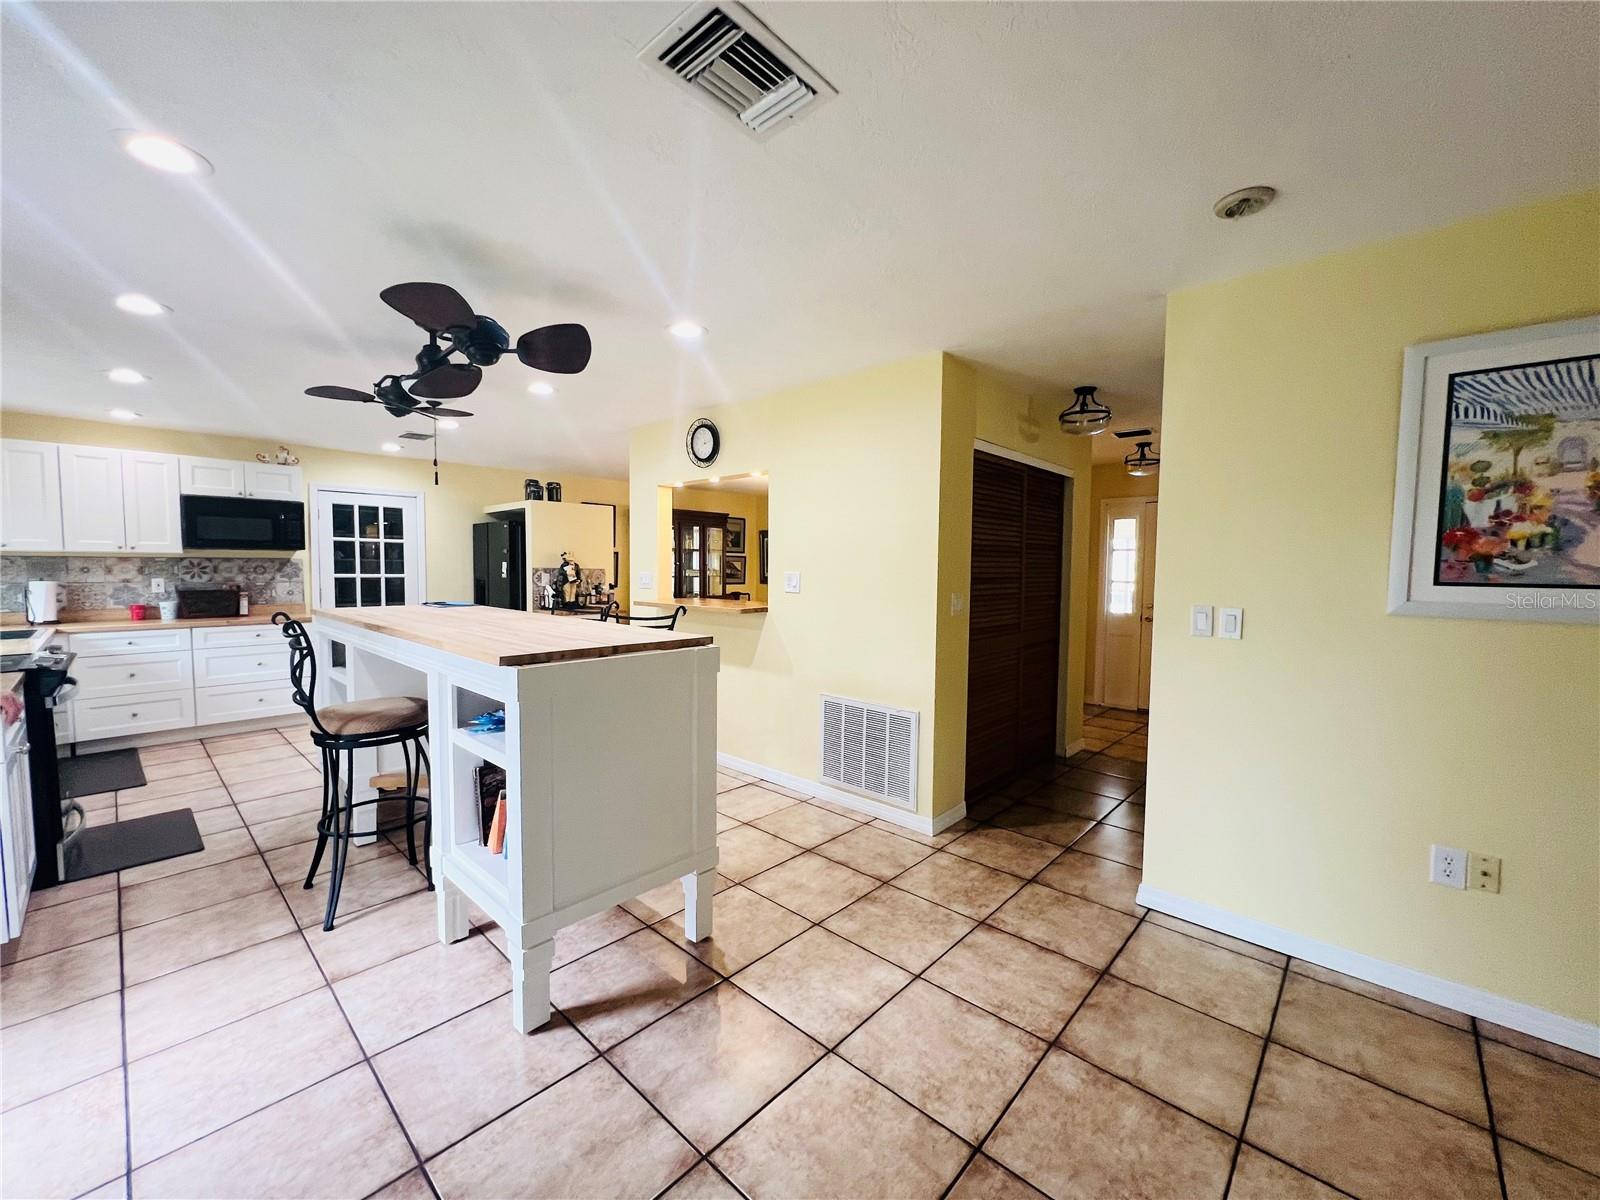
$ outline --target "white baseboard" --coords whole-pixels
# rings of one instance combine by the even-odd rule
[[[812,797],[828,801],[923,834],[934,835],[966,816],[966,807],[963,803],[930,819],[919,814],[802,777],[725,753],[718,752],[719,765]]]
[[[1474,987],[1442,978],[1279,928],[1223,909],[1141,884],[1136,892],[1138,904],[1294,957],[1593,1056],[1600,1056],[1600,1027]]]
[[[274,729],[309,728],[309,724],[303,714],[297,713],[200,725],[193,725],[167,730],[97,739],[58,743],[58,757],[66,757],[75,746],[79,753],[86,754],[129,748],[153,748],[178,743]]]
[[[1085,740],[1081,738],[1067,745],[1062,752],[1062,757],[1069,757],[1082,751],[1085,747]]]

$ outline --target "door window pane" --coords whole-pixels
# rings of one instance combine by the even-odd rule
[[[1137,544],[1137,518],[1115,518],[1112,523],[1111,546],[1116,549],[1134,549]]]
[[[385,542],[383,547],[384,559],[384,573],[389,574],[405,574],[404,555],[404,542]]]
[[[336,607],[352,607],[356,605],[357,595],[356,582],[354,578],[336,578],[334,582],[334,602]]]
[[[381,580],[377,578],[362,578],[360,582],[360,605],[364,607],[382,606],[381,590]]]
[[[402,538],[404,534],[402,509],[394,507],[383,507],[383,538]]]
[[[355,533],[354,526],[354,506],[347,504],[333,504],[332,509],[332,532],[335,537],[353,537]]]
[[[378,518],[378,506],[364,506],[359,507],[359,516],[360,536],[374,538],[379,537]]]
[[[1125,582],[1113,582],[1109,584],[1107,611],[1112,614],[1121,615],[1131,614],[1133,610],[1133,584]]]
[[[1109,577],[1114,582],[1131,582],[1135,579],[1137,551],[1133,550],[1122,550],[1114,549],[1110,554]]]
[[[364,575],[370,574],[375,575],[381,573],[381,569],[379,543],[375,541],[363,541],[359,543],[360,573]]]
[[[386,578],[384,582],[384,604],[389,605],[405,605],[405,582],[403,578]]]
[[[355,542],[351,540],[337,539],[333,541],[333,570],[336,575],[355,574]]]

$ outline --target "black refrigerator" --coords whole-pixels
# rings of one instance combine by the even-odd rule
[[[525,524],[521,521],[493,520],[473,525],[474,603],[516,610],[526,610]]]

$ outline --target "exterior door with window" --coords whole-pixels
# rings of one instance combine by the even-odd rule
[[[1103,704],[1124,709],[1148,708],[1149,698],[1150,651],[1153,620],[1153,578],[1156,501],[1139,498],[1104,501],[1102,508],[1102,583],[1100,633],[1100,699]]]
[[[317,489],[316,498],[316,607],[331,609],[381,607],[422,602],[420,501],[412,494]]]

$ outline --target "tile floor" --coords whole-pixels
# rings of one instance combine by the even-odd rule
[[[681,890],[666,886],[563,932],[558,941],[554,1023],[528,1038],[511,1031],[500,931],[485,924],[456,946],[439,946],[425,881],[387,841],[353,854],[337,929],[321,931],[322,887],[303,892],[318,777],[298,731],[257,733],[146,751],[147,787],[92,801],[124,815],[192,806],[208,841],[204,853],[41,894],[0,975],[3,1196],[316,1197],[1038,1197],[1600,1197],[1600,1062],[1140,908],[1135,901],[1142,852],[1144,725],[1141,715],[1097,710],[1088,721],[1094,749],[1031,773],[971,805],[972,818],[930,838],[727,774],[719,777],[722,861],[714,940],[697,948],[681,942]]]

